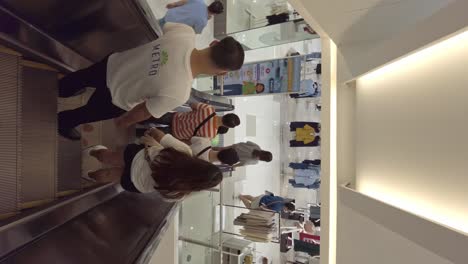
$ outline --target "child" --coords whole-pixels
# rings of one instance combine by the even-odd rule
[[[215,165],[197,158],[193,157],[190,149],[187,145],[168,134],[165,134],[157,129],[151,128],[140,141],[145,145],[129,144],[124,151],[112,151],[103,146],[95,146],[87,149],[87,153],[104,163],[115,167],[103,169],[88,173],[88,176],[99,183],[120,182],[124,189],[131,192],[142,193],[157,191],[167,200],[180,200],[192,192],[199,191],[215,187],[222,181],[222,173]]]

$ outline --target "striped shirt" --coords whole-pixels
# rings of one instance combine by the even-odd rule
[[[191,112],[186,112],[176,113],[173,118],[172,123],[172,130],[173,134],[176,138],[180,140],[184,140],[192,138],[194,132],[197,126],[199,125],[207,118],[212,114],[215,113],[215,108],[211,106],[203,103],[198,103],[193,107]],[[215,137],[217,133],[217,129],[216,118],[212,117],[209,121],[204,124],[197,132],[196,136],[201,137],[209,138],[211,139]]]

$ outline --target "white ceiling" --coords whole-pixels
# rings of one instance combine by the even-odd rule
[[[399,33],[408,29],[432,15],[455,0],[291,0],[292,4],[298,3],[304,6],[305,8],[333,41],[339,46],[343,44],[352,44],[361,42],[378,41],[385,40]]]

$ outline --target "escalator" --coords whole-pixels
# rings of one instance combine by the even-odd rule
[[[85,67],[114,51],[125,50],[153,40],[157,38],[152,25],[156,22],[148,19],[148,9],[137,0],[62,1],[0,0],[0,258],[0,263],[103,263],[146,263],[164,231],[166,225],[177,208],[177,204],[164,202],[157,194],[147,195],[138,195],[125,192],[117,185],[91,186],[81,181],[82,159],[82,142],[71,142],[57,136],[56,113],[64,106],[57,99],[58,79],[68,72]],[[214,105],[218,112],[234,110],[230,100],[193,90],[191,98]],[[101,138],[105,141],[106,134],[115,132],[102,123]],[[134,131],[130,130],[128,138],[122,144],[133,141]],[[114,142],[104,142],[108,145]]]

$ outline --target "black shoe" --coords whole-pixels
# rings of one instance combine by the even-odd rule
[[[60,135],[63,137],[73,141],[77,141],[81,139],[81,135],[79,131],[74,128],[59,128],[58,131],[59,135]]]

